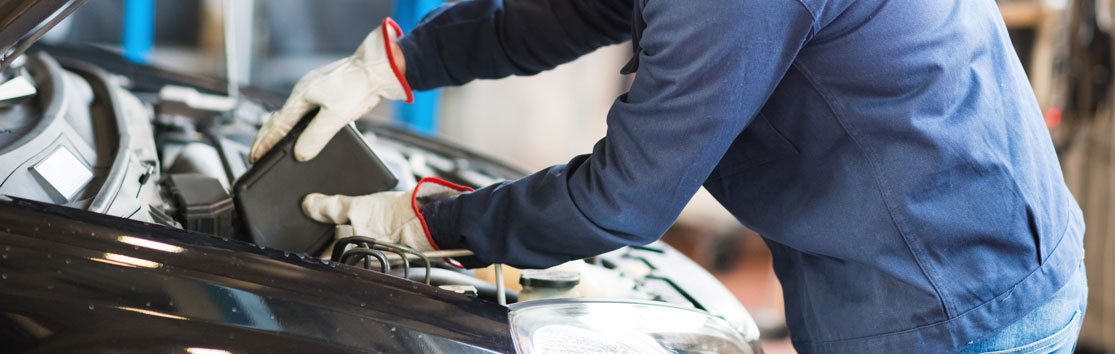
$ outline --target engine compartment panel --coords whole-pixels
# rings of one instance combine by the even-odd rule
[[[0,122],[9,127],[0,132],[0,194],[63,205],[121,217],[126,217],[144,221],[155,221],[147,209],[163,205],[154,187],[159,173],[157,154],[150,125],[151,112],[135,97],[115,83],[113,77],[93,66],[77,63],[64,67],[48,55],[38,54],[28,60],[27,68],[37,84],[39,94],[34,97],[0,109]]]
[[[279,258],[297,258],[354,274],[372,273],[335,262],[321,261],[329,252],[287,252],[255,242],[242,222],[243,210],[229,202],[236,192],[234,186],[248,172],[247,151],[269,108],[278,104],[251,94],[236,102],[208,92],[188,81],[154,85],[152,80],[107,73],[100,66],[68,59],[57,62],[42,52],[27,63],[39,86],[39,95],[23,104],[0,109],[0,189],[0,194],[69,207],[190,231],[212,242],[194,252],[244,250]],[[724,318],[755,338],[759,335],[749,315],[717,281],[684,256],[663,243],[641,248],[627,248],[586,260],[579,265],[582,279],[592,279],[604,296],[660,301],[703,310]],[[420,177],[437,177],[475,188],[524,176],[527,172],[443,140],[420,136],[400,128],[362,123],[350,133],[366,142],[398,181],[393,190],[409,190]],[[430,287],[421,284],[422,273],[374,275],[374,281],[433,291],[440,285],[470,285],[478,289],[474,300],[494,306],[497,292],[493,279],[485,280],[480,271],[463,271],[439,262],[426,273],[435,276]],[[91,176],[69,201],[50,194],[53,187],[31,167],[40,164],[61,147],[89,169]],[[285,277],[309,277],[312,270],[283,266]],[[437,296],[468,297],[436,289]],[[353,262],[358,267],[380,270],[367,262]],[[151,75],[146,71],[136,71],[135,75]],[[515,292],[505,292],[513,300]]]

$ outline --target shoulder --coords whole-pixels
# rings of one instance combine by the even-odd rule
[[[660,18],[681,18],[698,23],[708,23],[729,22],[744,26],[748,23],[738,20],[760,17],[771,17],[778,18],[807,16],[811,22],[816,23],[820,14],[824,13],[827,4],[836,0],[711,0],[689,1],[665,0],[636,0],[636,8],[648,22],[653,19]]]

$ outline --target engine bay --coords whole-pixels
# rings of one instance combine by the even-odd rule
[[[24,67],[38,93],[21,100],[3,102],[0,111],[0,194],[75,208],[180,229],[215,238],[253,243],[231,194],[238,179],[249,172],[248,149],[261,123],[277,103],[248,95],[232,98],[183,83],[175,85],[137,85],[130,77],[109,72],[99,66],[72,59],[57,59],[43,51],[28,56]],[[743,331],[757,333],[746,311],[717,281],[686,257],[661,242],[642,247],[628,247],[610,253],[556,267],[559,274],[576,274],[575,296],[651,300],[708,311],[740,326]],[[342,241],[312,255],[284,249],[305,258],[314,257],[382,273],[492,301],[505,297],[510,304],[520,300],[520,279],[535,285],[546,284],[553,272],[541,275],[512,268],[501,274],[494,269],[459,270],[442,259],[455,253],[409,255],[355,239],[337,239]],[[358,121],[359,134],[399,181],[392,190],[409,190],[423,177],[437,177],[476,188],[527,175],[524,171],[443,140],[417,135],[403,128]],[[358,256],[346,256],[346,251],[361,249]],[[503,292],[495,285],[501,282],[509,284]]]

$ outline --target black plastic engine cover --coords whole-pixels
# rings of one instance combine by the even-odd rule
[[[398,183],[396,178],[368,146],[358,131],[350,125],[345,127],[326,145],[318,156],[311,160],[300,162],[295,159],[293,151],[296,139],[317,111],[315,110],[302,119],[289,134],[247,171],[235,184],[233,188],[237,209],[252,241],[259,245],[295,252],[320,253],[333,237],[333,227],[313,220],[304,215],[301,208],[301,200],[310,193],[353,195],[361,195],[390,190]]]

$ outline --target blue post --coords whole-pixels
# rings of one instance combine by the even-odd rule
[[[122,42],[124,57],[132,62],[141,63],[147,63],[153,45],[155,13],[155,5],[154,0],[126,0],[124,7]]]
[[[399,103],[397,109],[399,118],[402,123],[421,133],[432,134],[437,133],[437,108],[439,101],[439,90],[434,90],[420,92],[414,92],[414,104]],[[440,0],[396,0],[393,18],[405,31],[412,30],[425,14],[438,7],[444,1]]]

